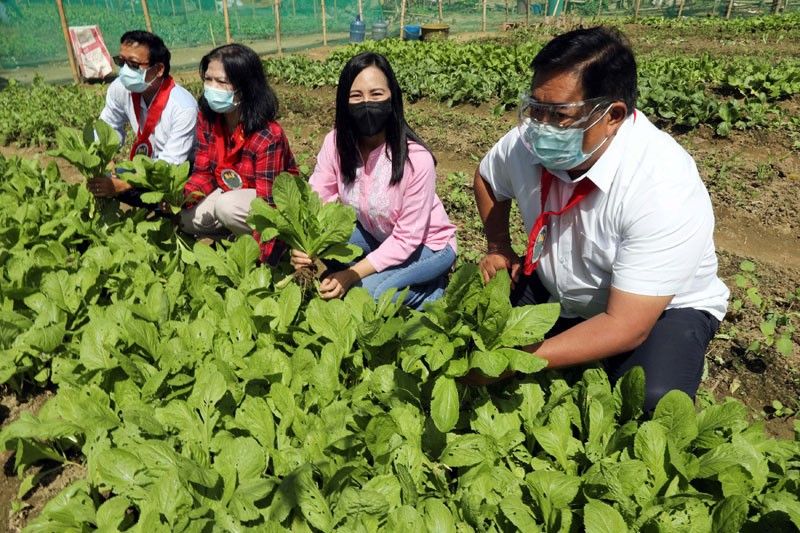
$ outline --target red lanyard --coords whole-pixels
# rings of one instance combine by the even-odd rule
[[[535,271],[543,252],[548,230],[548,223],[550,216],[558,216],[573,207],[595,189],[596,185],[587,178],[579,182],[566,205],[561,210],[544,212],[544,209],[554,177],[548,170],[543,168],[541,178],[541,213],[537,218],[530,233],[524,263],[524,274],[529,276]]]
[[[219,117],[215,122],[213,126],[213,132],[215,137],[216,163],[215,175],[218,185],[222,188],[228,190],[241,188],[243,184],[240,176],[237,171],[237,167],[241,158],[241,153],[245,142],[245,138],[242,123],[238,124],[232,135],[233,144],[229,149],[226,136],[222,123],[223,118]]]
[[[143,154],[149,157],[153,157],[153,151],[149,139],[159,121],[168,101],[171,91],[175,85],[173,78],[170,75],[163,79],[148,111],[147,117],[144,123],[140,120],[141,98],[141,93],[131,93],[132,100],[139,127],[136,139],[131,149],[129,158],[132,160],[136,154]]]

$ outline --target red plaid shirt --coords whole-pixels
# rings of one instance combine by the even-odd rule
[[[298,169],[287,139],[279,123],[274,121],[268,123],[264,128],[246,137],[239,162],[232,167],[240,176],[243,184],[242,188],[256,189],[256,195],[274,206],[272,195],[272,184],[275,176],[285,171],[297,175]],[[212,124],[199,112],[196,128],[197,145],[193,170],[184,188],[184,194],[188,197],[191,193],[200,192],[207,196],[217,188],[227,191],[231,189],[215,175],[217,165],[216,156],[216,141]],[[260,234],[253,232],[254,236],[261,246],[261,260],[266,261],[273,253],[277,255],[282,246],[275,247],[275,240],[260,244]]]

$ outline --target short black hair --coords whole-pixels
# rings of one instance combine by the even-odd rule
[[[366,67],[374,66],[381,70],[387,79],[392,110],[385,124],[385,133],[387,152],[392,162],[392,173],[389,185],[395,185],[401,181],[408,156],[408,140],[416,142],[430,152],[430,150],[408,124],[404,116],[402,92],[396,77],[386,57],[375,52],[363,52],[350,59],[344,67],[340,75],[337,87],[335,116],[336,146],[344,183],[349,185],[354,182],[360,157],[357,129],[349,112],[349,100],[350,90],[355,79]]]
[[[148,46],[149,54],[148,63],[153,64],[160,63],[164,65],[164,76],[169,75],[171,54],[161,38],[153,33],[141,30],[135,30],[124,33],[120,39],[120,44],[125,44],[134,43]]]
[[[533,59],[531,66],[534,72],[533,81],[538,76],[549,76],[553,74],[572,72],[577,73],[582,86],[584,99],[606,97],[613,101],[622,101],[627,105],[628,115],[634,112],[637,95],[637,66],[630,43],[622,33],[613,28],[599,26],[585,29],[578,29],[559,35],[546,44]]]
[[[226,76],[234,89],[239,95],[239,102],[240,115],[245,135],[249,135],[266,127],[268,123],[276,119],[278,112],[278,101],[277,97],[267,81],[260,58],[255,51],[245,45],[237,44],[227,44],[215,48],[201,59],[200,68],[200,75],[203,80],[211,60],[217,60],[222,63]],[[218,114],[211,109],[203,95],[199,102],[200,109],[206,119],[211,123],[215,122]]]

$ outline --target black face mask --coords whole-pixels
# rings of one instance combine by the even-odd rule
[[[358,134],[362,137],[370,137],[379,133],[384,129],[386,122],[392,111],[391,98],[383,101],[365,102],[354,104],[349,104],[349,113]]]

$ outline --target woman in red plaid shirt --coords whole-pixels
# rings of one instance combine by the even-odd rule
[[[272,185],[274,177],[283,172],[298,173],[294,158],[283,130],[276,120],[278,100],[266,80],[259,57],[250,47],[237,44],[219,46],[201,59],[200,72],[204,85],[204,92],[199,103],[200,110],[196,128],[197,148],[193,172],[184,189],[190,207],[181,212],[181,226],[183,230],[194,235],[214,237],[232,233],[238,235],[253,232],[246,222],[252,200],[259,196],[272,205]],[[273,251],[274,241],[262,244],[262,259],[267,260]]]

